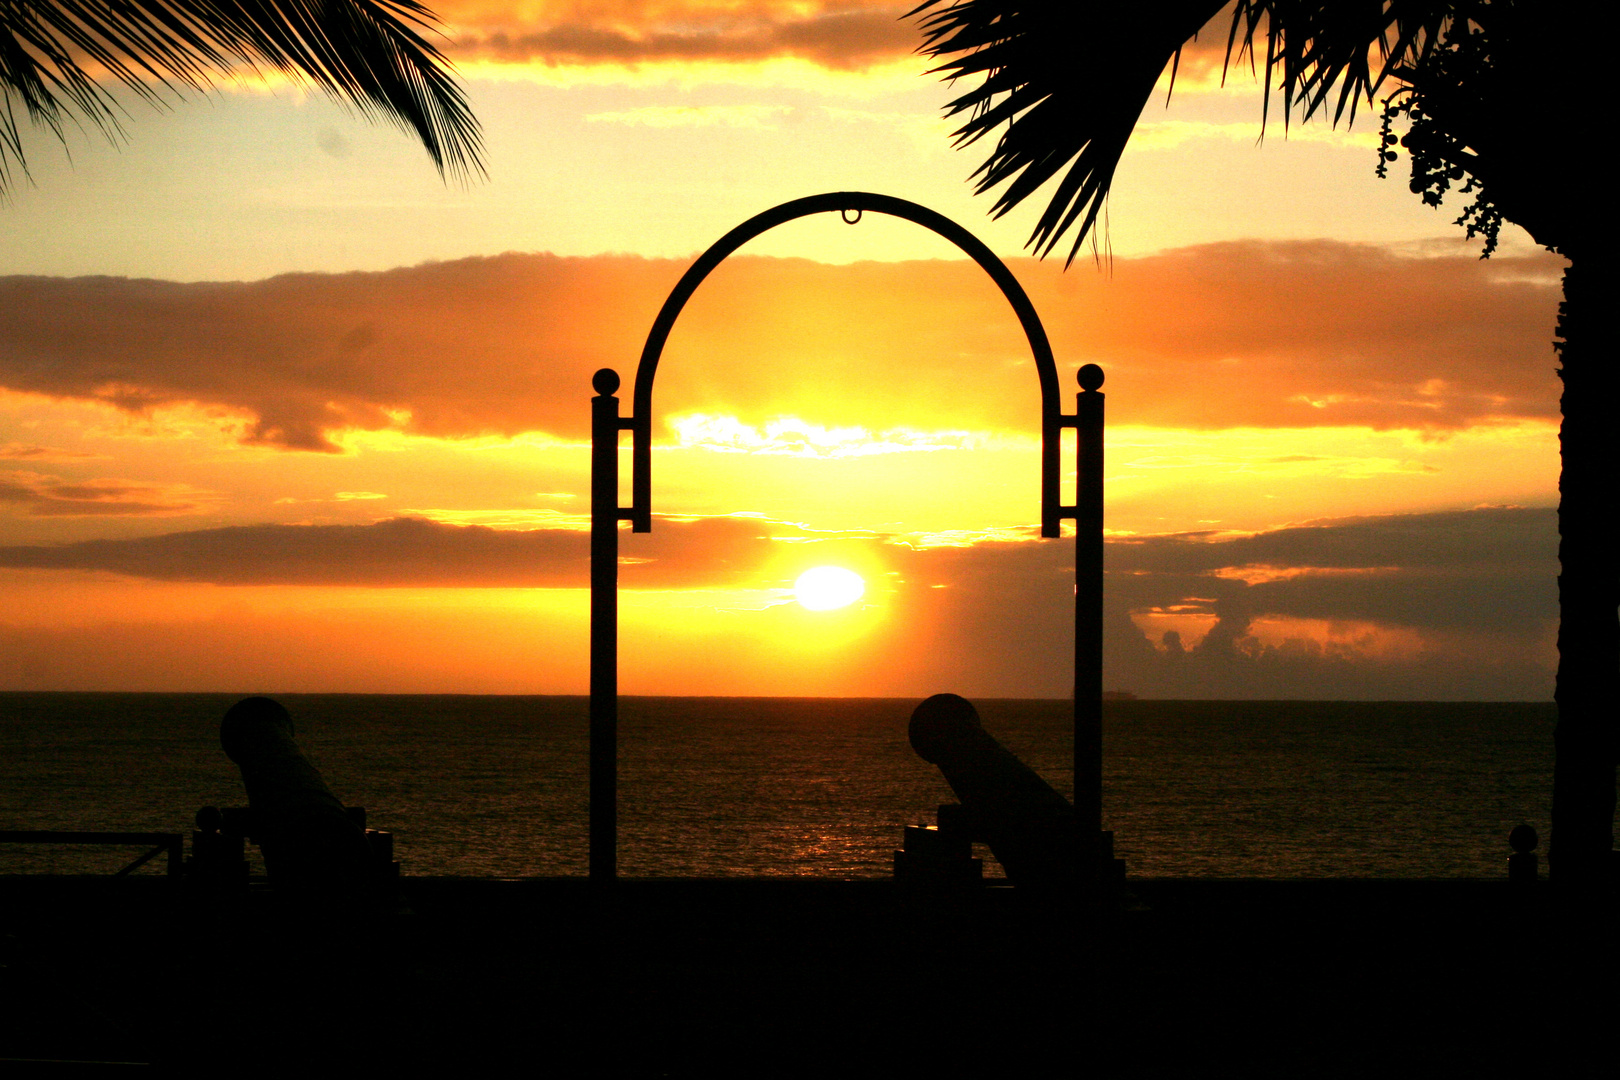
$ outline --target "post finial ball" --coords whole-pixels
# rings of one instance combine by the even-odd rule
[[[1082,366],[1078,372],[1078,382],[1084,391],[1096,391],[1103,385],[1105,376],[1103,370],[1098,364],[1089,363]]]
[[[610,368],[599,369],[592,377],[592,386],[599,395],[605,396],[614,394],[620,386],[621,380],[617,372]]]
[[[1520,824],[1512,829],[1509,836],[1509,843],[1513,850],[1521,854],[1534,851],[1539,844],[1539,837],[1536,830],[1528,824]]]

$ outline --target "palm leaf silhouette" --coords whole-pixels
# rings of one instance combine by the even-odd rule
[[[118,135],[120,108],[104,82],[120,84],[141,99],[160,105],[177,92],[208,89],[217,76],[271,69],[314,85],[372,119],[387,120],[418,137],[441,173],[464,178],[483,171],[480,129],[441,52],[418,32],[433,26],[434,14],[416,0],[3,0],[0,10],[0,91],[5,95],[0,117],[0,193],[10,185],[12,162],[27,172],[16,106],[20,102],[29,120],[62,138],[66,123],[84,120],[110,135]]]
[[[925,34],[923,54],[945,61],[933,70],[953,80],[976,76],[978,83],[948,105],[948,115],[967,117],[955,134],[957,146],[970,145],[1003,127],[988,157],[973,174],[977,194],[1001,187],[991,213],[999,218],[1054,178],[1058,180],[1028,242],[1044,258],[1072,231],[1070,262],[1094,229],[1127,142],[1162,73],[1169,66],[1173,77],[1184,47],[1229,5],[1221,0],[1171,0],[1162,3],[1036,2],[1013,0],[925,0],[908,14],[919,18]],[[1296,107],[1307,117],[1329,112],[1333,121],[1353,117],[1359,101],[1369,101],[1385,78],[1422,58],[1459,6],[1424,0],[1368,0],[1360,3],[1290,0],[1236,0],[1227,36],[1226,65],[1246,60],[1263,74],[1262,131],[1268,115],[1273,84],[1282,94],[1285,126]]]

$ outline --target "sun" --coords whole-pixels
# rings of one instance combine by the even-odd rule
[[[798,577],[793,587],[796,600],[805,608],[816,611],[831,610],[844,607],[858,600],[864,595],[866,583],[857,573],[842,567],[832,566],[821,566],[807,570]]]

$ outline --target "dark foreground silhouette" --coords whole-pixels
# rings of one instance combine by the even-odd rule
[[[999,744],[983,727],[975,707],[956,694],[937,694],[920,703],[907,726],[910,745],[922,759],[937,766],[960,801],[960,815],[943,807],[938,831],[947,835],[958,831],[987,845],[1012,884],[1027,890],[1072,892],[1080,883],[1079,823],[1072,804],[1029,767]]]
[[[282,880],[224,889],[208,878],[14,878],[1,880],[0,1057],[153,1062],[171,1071],[250,1075],[267,1070],[526,1071],[566,1075],[691,1076],[923,1075],[1080,1076],[1463,1074],[1554,1067],[1586,1052],[1576,1033],[1606,1030],[1615,950],[1611,913],[1566,908],[1534,881],[1132,881],[1145,906],[1124,912],[1055,904],[1038,890],[1003,887],[918,889],[883,880],[625,880],[607,888],[584,879],[493,880],[404,877],[390,903],[308,903],[323,890],[347,896],[354,833],[336,823],[336,797],[296,750],[291,724],[262,702],[245,710],[250,735],[236,743],[254,813],[286,814],[285,843],[310,835],[319,858],[266,850]],[[956,752],[979,741],[958,701],[924,713],[913,738],[940,762],[966,805],[1020,786],[1033,803],[1048,799],[1037,786],[986,779],[1011,764],[960,768]]]
[[[223,717],[220,734],[222,748],[241,771],[252,817],[249,828],[263,855],[267,876],[277,887],[337,893],[358,891],[370,883],[372,861],[363,826],[355,821],[296,743],[294,723],[284,707],[268,697],[250,697],[234,705]]]

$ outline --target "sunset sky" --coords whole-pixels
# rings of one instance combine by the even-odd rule
[[[906,6],[858,1],[456,0],[437,7],[488,146],[488,180],[445,184],[413,140],[282,82],[242,82],[160,112],[131,103],[120,146],[92,134],[34,138],[0,229],[0,689],[583,693],[585,689],[589,375],[610,365],[629,383],[656,309],[694,256],[736,223],[781,201],[829,190],[870,190],[910,199],[956,219],[1008,260],[1048,327],[1068,396],[1083,362],[1107,369],[1108,686],[1150,697],[1548,699],[1554,666],[1558,385],[1551,343],[1563,263],[1514,230],[1489,262],[1399,178],[1375,179],[1377,122],[1259,127],[1259,90],[1246,69],[1219,83],[1224,28],[1185,60],[1173,97],[1150,104],[1116,178],[1103,259],[1036,262],[1022,256],[1034,202],[993,223],[967,183],[984,150],[953,150],[943,110],[952,90],[927,72]],[[654,533],[623,536],[621,687],[626,693],[1066,696],[1071,676],[1072,543],[1038,539],[1038,385],[1016,320],[988,278],[944,241],[904,221],[826,217],[786,225],[743,248],[700,289],[670,337],[655,395]],[[868,582],[859,603],[823,612],[793,602],[792,581],[819,564],[852,568]]]

